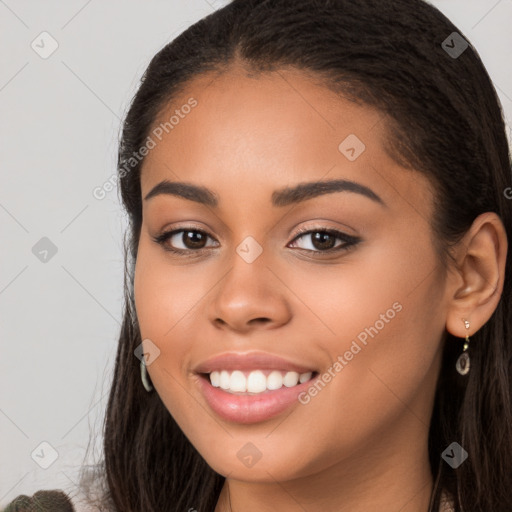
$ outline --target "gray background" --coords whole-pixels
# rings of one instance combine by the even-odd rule
[[[91,192],[115,173],[117,142],[122,119],[142,73],[153,54],[185,28],[227,2],[207,0],[109,0],[78,0],[58,1],[0,0],[0,163],[2,183],[0,190],[0,330],[2,348],[0,360],[0,507],[21,493],[30,494],[41,488],[72,489],[89,440],[94,443],[96,455],[100,455],[102,421],[110,383],[121,316],[123,284],[122,233],[127,223],[115,189],[102,200],[95,199]],[[437,0],[432,2],[453,21],[477,48],[496,87],[506,113],[509,140],[512,115],[512,67],[509,62],[512,45],[512,0]],[[58,44],[57,50],[44,60],[39,54],[51,50],[52,39],[39,35],[46,30]],[[53,254],[44,238],[49,239],[58,252]],[[51,462],[54,452],[59,457],[45,470],[42,466]]]

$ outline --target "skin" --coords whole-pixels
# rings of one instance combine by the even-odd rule
[[[143,339],[149,338],[161,351],[148,370],[156,391],[189,440],[213,469],[227,478],[215,511],[360,511],[427,512],[433,483],[428,461],[427,438],[445,331],[464,339],[466,332],[463,319],[470,321],[470,336],[485,324],[497,306],[502,292],[507,242],[501,219],[493,213],[481,214],[453,253],[456,263],[445,269],[434,249],[431,227],[433,192],[426,176],[395,164],[384,148],[387,124],[379,112],[337,96],[305,73],[291,70],[250,76],[238,65],[222,73],[194,78],[161,114],[161,122],[193,96],[199,104],[147,154],[141,175],[142,198],[161,180],[185,181],[212,189],[220,199],[217,209],[172,195],[159,195],[143,202],[143,218],[135,274],[135,302]],[[212,412],[200,391],[193,367],[211,356],[229,350],[245,352],[255,349],[274,353],[325,373],[365,328],[371,326],[398,301],[402,308],[306,406],[298,403],[277,417],[247,426],[226,421]],[[295,205],[272,207],[272,191],[303,182],[336,178],[351,180],[371,188],[385,202],[385,206],[353,192],[337,192],[315,197]],[[173,255],[152,239],[168,229],[187,229],[190,225],[209,234],[202,255],[190,257]],[[296,238],[298,227],[335,229],[362,239],[356,246],[327,255],[309,234]],[[349,161],[337,148],[349,134],[355,134],[367,147],[355,161]],[[264,249],[261,255],[249,265],[235,249],[249,235]],[[246,468],[236,454],[249,441],[263,454],[255,465]],[[171,240],[175,247],[194,252],[180,234]]]

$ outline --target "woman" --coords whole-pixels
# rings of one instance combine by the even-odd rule
[[[476,51],[458,29],[436,9],[422,0],[236,0],[195,24],[160,51],[151,61],[126,117],[119,153],[120,191],[131,222],[126,257],[126,303],[104,433],[103,495],[95,502],[98,510],[231,512],[261,510],[412,511],[512,511],[511,315],[511,257],[506,244],[512,233],[510,156],[499,99]]]

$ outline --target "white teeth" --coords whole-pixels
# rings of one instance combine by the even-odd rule
[[[221,378],[220,377],[220,372],[216,371],[215,371],[211,373],[210,374],[210,381],[213,387],[220,387]],[[224,389],[223,385],[222,388]]]
[[[283,384],[283,377],[280,371],[273,371],[268,375],[267,380],[267,388],[270,390],[276,390],[281,388]]]
[[[246,378],[242,372],[236,370],[231,373],[229,390],[237,392],[245,392],[247,389],[247,383]]]
[[[296,372],[287,372],[283,380],[283,384],[288,387],[293,387],[291,386],[297,385],[299,378],[299,374]]]
[[[287,372],[275,370],[271,372],[266,376],[262,370],[256,370],[249,372],[247,376],[241,370],[235,370],[231,372],[224,370],[219,371],[214,371],[210,373],[210,381],[212,386],[221,388],[229,392],[238,392],[261,393],[267,390],[275,390],[280,389],[283,385],[287,387],[293,387],[299,383],[303,383],[311,379],[313,372],[308,372],[300,374],[293,371]]]
[[[300,374],[299,381],[301,383],[308,381],[312,376],[312,372],[308,372],[306,373]]]
[[[230,385],[230,374],[226,371],[221,371],[220,374],[220,380],[219,384],[221,388],[226,390],[229,389]]]
[[[263,372],[257,370],[251,372],[247,378],[247,389],[248,391],[256,393],[265,391],[267,388],[267,379]]]

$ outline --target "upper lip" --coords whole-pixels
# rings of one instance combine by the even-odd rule
[[[244,353],[230,352],[226,352],[212,357],[202,362],[195,367],[194,371],[198,373],[210,373],[216,370],[246,370],[269,369],[294,371],[300,374],[314,371],[311,367],[295,363],[277,355],[263,352],[248,352]]]

